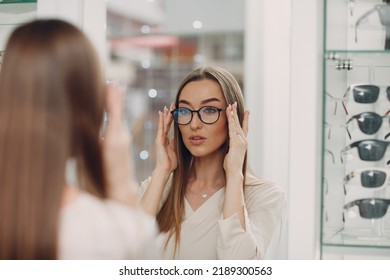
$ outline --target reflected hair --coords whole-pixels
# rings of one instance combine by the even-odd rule
[[[34,21],[21,25],[14,30],[8,40],[0,74],[0,259],[56,259],[60,210],[64,189],[67,184],[65,176],[66,161],[71,158],[75,158],[82,187],[102,197],[106,197],[105,184],[106,184],[101,149],[98,141],[100,126],[103,114],[103,94],[104,85],[99,63],[94,49],[84,33],[74,26],[64,21],[52,19]]]
[[[184,197],[189,175],[191,172],[192,155],[185,145],[177,123],[175,121],[174,126],[174,146],[178,161],[178,165],[172,176],[172,184],[166,200],[157,215],[157,220],[159,227],[162,232],[168,232],[168,237],[165,244],[165,249],[171,237],[175,236],[174,245],[174,255],[175,257],[180,241],[181,224],[184,218]],[[183,89],[188,83],[203,80],[209,80],[217,82],[220,86],[227,104],[232,104],[237,101],[237,112],[241,127],[243,123],[245,109],[243,95],[240,86],[234,77],[227,71],[221,68],[212,66],[207,66],[196,69],[187,75],[181,83],[178,89],[175,101],[176,108],[178,108],[181,93]],[[247,159],[245,154],[245,158],[242,173],[246,174]],[[227,153],[228,151],[228,140],[221,148]],[[245,186],[245,176],[243,186]]]

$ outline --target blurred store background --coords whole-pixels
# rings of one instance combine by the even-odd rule
[[[141,181],[150,175],[155,163],[154,141],[159,111],[173,102],[180,82],[188,72],[202,65],[217,65],[226,69],[232,73],[243,87],[244,31],[245,0],[200,0],[196,1],[182,0],[107,0],[107,50],[108,54],[106,68],[107,79],[112,79],[119,83],[127,93],[127,117],[133,133],[134,153],[137,179]]]

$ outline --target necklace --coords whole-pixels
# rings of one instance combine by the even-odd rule
[[[217,189],[209,194],[210,193],[202,193],[200,194],[193,191],[189,188],[187,188],[191,193],[195,195],[200,196],[204,199],[206,199],[213,194],[222,188],[223,187],[221,187]]]

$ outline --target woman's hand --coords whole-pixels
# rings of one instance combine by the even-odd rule
[[[141,205],[144,211],[155,217],[157,214],[163,191],[171,173],[177,168],[177,158],[173,146],[173,140],[169,141],[168,135],[173,121],[173,117],[167,108],[165,106],[163,112],[159,112],[159,120],[157,134],[155,141],[156,155],[156,166],[152,173],[150,182],[141,200]],[[170,109],[174,109],[173,104]]]
[[[124,93],[115,86],[109,85],[106,90],[105,95],[106,106],[109,114],[109,118],[107,127],[102,139],[102,145],[104,161],[108,186],[108,197],[114,199],[124,202],[131,205],[135,205],[136,182],[133,171],[133,163],[131,157],[131,137],[124,118]]]
[[[241,127],[237,113],[237,104],[235,103],[227,107],[226,112],[228,122],[229,140],[229,148],[228,152],[225,157],[224,161],[223,166],[227,175],[232,174],[239,172],[242,172],[242,169],[247,149],[247,139],[248,127],[249,111],[245,111],[243,121],[243,125]]]
[[[165,106],[163,112],[159,112],[159,120],[157,134],[155,141],[156,153],[156,172],[162,172],[166,175],[170,175],[177,167],[177,158],[176,154],[174,150],[173,139],[169,140],[168,136],[173,120],[170,110],[175,109],[172,104],[169,111]]]
[[[226,219],[237,213],[242,229],[246,229],[245,219],[244,214],[245,202],[243,190],[243,181],[246,175],[242,173],[242,170],[247,150],[247,139],[249,112],[245,110],[242,128],[240,125],[237,113],[237,105],[235,102],[233,105],[229,105],[226,111],[228,121],[229,141],[229,150],[225,157],[223,165],[226,173],[226,181],[225,198],[223,208],[223,217]]]

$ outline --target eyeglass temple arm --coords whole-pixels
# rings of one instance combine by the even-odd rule
[[[383,6],[381,5],[376,5],[374,8],[368,11],[359,17],[355,24],[355,43],[357,43],[357,30],[358,26],[362,23],[365,18],[366,18],[371,14],[380,9],[380,6]]]
[[[345,207],[342,207],[346,210],[356,205],[359,205],[359,201],[352,201],[350,202],[343,206]]]
[[[358,115],[354,115],[356,116],[351,117],[346,123],[345,127],[350,140],[352,139],[351,134],[348,128],[349,123],[354,120],[354,119],[358,117]],[[346,108],[345,109],[346,111]]]
[[[340,151],[340,155],[341,163],[345,162],[343,160],[343,155],[345,155],[347,151],[353,148],[354,147],[356,146],[354,145],[355,143],[352,144],[347,146]]]
[[[349,173],[344,177],[343,182],[344,194],[346,194],[346,186],[348,182],[349,181],[355,176],[355,172],[353,171]]]
[[[342,98],[342,101],[341,101],[344,111],[346,114],[347,115],[348,115],[348,111],[346,107],[345,100],[348,94],[352,89],[351,85],[350,87],[349,85],[348,87]]]

